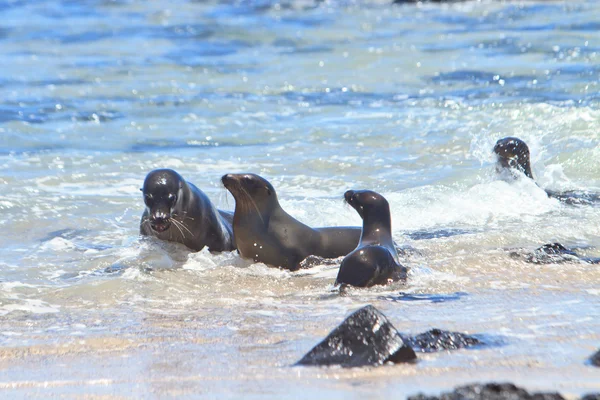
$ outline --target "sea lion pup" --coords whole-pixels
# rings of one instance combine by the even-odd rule
[[[233,224],[233,230],[236,238],[237,248],[242,257],[269,265],[294,271],[300,269],[300,262],[311,255],[326,258],[336,258],[346,255],[355,248],[359,240],[361,232],[360,227],[338,227],[312,228],[296,220],[281,208],[274,188],[266,179],[254,174],[227,174],[222,177],[222,183],[232,194],[236,201]]]
[[[170,169],[159,169],[149,172],[145,179],[142,190],[146,207],[141,219],[140,228],[140,234],[148,236],[154,236],[162,240],[181,243],[195,251],[201,251],[206,245],[211,252],[231,251],[236,248],[232,228],[233,214],[230,212],[218,210],[203,192],[191,183],[187,182],[176,172]]]
[[[515,137],[507,137],[497,141],[493,150],[497,157],[497,164],[496,168],[498,172],[507,171],[511,172],[516,179],[517,176],[516,171],[519,171],[529,178],[534,180],[531,168],[529,148],[523,140]],[[589,205],[600,202],[600,194],[591,192],[576,190],[572,190],[561,192],[544,189],[548,196],[557,199],[562,202],[572,205]]]
[[[493,149],[494,153],[497,155],[497,171],[507,170],[512,172],[516,170],[521,172],[531,179],[534,179],[531,169],[530,160],[530,152],[526,143],[520,139],[515,137],[507,137],[497,141]]]
[[[362,233],[358,247],[343,259],[335,284],[347,284],[359,287],[370,287],[376,285],[384,285],[390,282],[406,279],[406,268],[399,263],[398,255],[391,234],[391,220],[388,202],[383,196],[375,192],[367,190],[358,191],[350,190],[345,193],[345,201],[357,211],[363,220]]]

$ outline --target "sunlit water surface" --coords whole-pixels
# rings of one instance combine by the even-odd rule
[[[142,397],[189,396],[224,398],[362,398],[376,390],[379,398],[398,398],[420,391],[435,393],[466,382],[509,380],[531,389],[556,390],[572,396],[600,389],[600,371],[584,363],[600,346],[600,267],[581,263],[534,265],[509,255],[512,250],[527,252],[546,242],[559,241],[589,256],[600,255],[600,207],[570,207],[550,198],[531,181],[505,182],[496,177],[491,149],[498,138],[515,135],[529,142],[537,182],[545,188],[600,190],[600,35],[600,4],[594,1],[468,2],[449,5],[390,5],[385,2],[239,1],[0,1],[0,211],[0,396],[5,398],[98,395]],[[272,182],[286,211],[309,225],[359,225],[359,216],[341,201],[346,189],[373,189],[385,195],[392,206],[394,240],[410,250],[402,262],[410,268],[408,283],[338,295],[333,287],[337,265],[292,273],[241,260],[236,254],[189,253],[183,248],[140,239],[138,232],[143,203],[139,190],[146,172],[159,167],[173,168],[206,192],[218,207],[232,210],[235,202],[218,181],[227,172],[257,172]],[[401,332],[417,333],[433,327],[486,335],[493,347],[423,355],[417,364],[346,370],[290,367],[353,310],[370,303],[384,312]]]

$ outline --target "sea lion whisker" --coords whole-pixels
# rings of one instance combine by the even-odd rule
[[[171,219],[171,222],[172,220],[174,226],[179,230],[183,238],[184,239],[185,239],[185,235],[181,228],[179,227],[180,223],[174,219]]]
[[[174,219],[172,219],[172,221],[176,226],[181,227],[187,231],[192,237],[194,236],[192,232],[180,221],[178,221]]]
[[[200,251],[210,243],[212,251],[228,251],[236,249],[232,237],[228,234],[232,229],[227,213],[217,209],[203,192],[190,182],[186,182],[176,171],[169,169],[157,169],[149,172],[144,180],[142,191],[146,208],[140,222],[140,234],[147,236],[153,236],[165,241],[174,241],[182,244],[194,251]],[[187,220],[192,220],[188,225]],[[176,227],[171,227],[171,223]],[[227,227],[224,231],[223,226]]]
[[[246,189],[239,185],[239,187],[248,197],[248,198],[253,206],[254,206],[257,212],[257,213],[263,224],[265,224],[265,222],[257,205],[253,198],[250,195],[246,190]]]

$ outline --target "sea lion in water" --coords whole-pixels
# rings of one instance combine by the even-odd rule
[[[345,193],[345,201],[357,211],[363,220],[362,233],[358,247],[343,259],[335,284],[348,284],[359,287],[370,287],[374,285],[383,285],[393,281],[406,279],[406,268],[400,265],[397,252],[391,234],[391,220],[388,202],[383,196],[375,192],[367,190],[359,191],[350,190]]]
[[[530,152],[526,143],[520,139],[515,137],[507,137],[497,141],[493,149],[494,152],[497,156],[497,171],[500,172],[504,170],[521,172],[531,179],[534,179],[531,169],[530,160]]]
[[[496,168],[498,172],[509,171],[516,179],[517,175],[517,171],[534,180],[531,168],[529,148],[523,140],[515,137],[507,137],[497,141],[493,149],[494,153],[497,155],[497,166]],[[548,196],[557,199],[562,202],[572,205],[590,205],[596,203],[600,203],[600,194],[591,192],[575,190],[560,192],[544,189]]]
[[[233,216],[231,212],[218,210],[203,192],[191,183],[187,182],[176,172],[170,169],[158,169],[152,171],[146,176],[142,190],[146,207],[141,219],[140,232],[143,235],[156,237],[162,240],[181,243],[193,250],[200,252],[206,245],[211,252],[231,251],[235,249],[235,244],[232,226]]]
[[[222,183],[231,193],[236,201],[233,223],[233,230],[236,238],[237,248],[241,256],[271,266],[280,267],[294,271],[300,268],[300,262],[311,255],[326,258],[336,258],[346,255],[355,248],[359,240],[361,232],[360,227],[336,227],[312,228],[296,220],[281,208],[274,188],[266,179],[254,174],[227,174],[222,177]]]

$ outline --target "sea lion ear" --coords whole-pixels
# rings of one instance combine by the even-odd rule
[[[138,189],[143,192],[143,188]]]
[[[268,188],[266,188],[268,196],[270,196],[272,193],[270,189]]]

